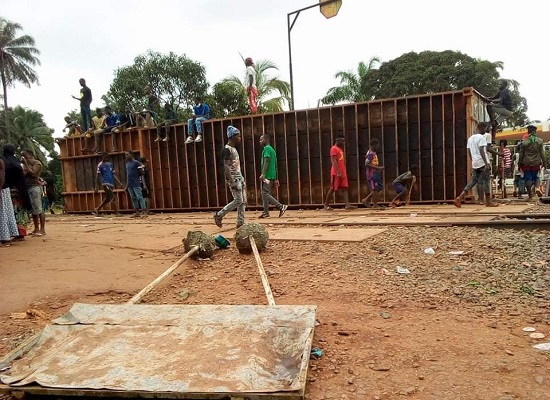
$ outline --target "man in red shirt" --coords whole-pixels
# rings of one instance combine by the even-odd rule
[[[332,164],[331,171],[331,184],[329,192],[328,192],[325,200],[324,209],[328,211],[333,210],[329,205],[331,197],[335,192],[342,191],[344,195],[345,209],[348,210],[355,209],[355,206],[350,205],[349,201],[348,186],[348,182],[345,162],[344,151],[343,149],[345,141],[344,136],[340,135],[336,137],[335,143],[330,150],[331,164]]]

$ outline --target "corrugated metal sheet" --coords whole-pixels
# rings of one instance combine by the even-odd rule
[[[35,383],[48,388],[81,389],[105,389],[136,392],[219,393],[263,393],[301,391],[305,388],[305,376],[315,321],[315,306],[215,306],[133,305],[94,305],[76,304],[69,313],[45,328],[37,344],[20,359],[13,362],[10,370],[0,375],[1,381],[14,387]]]
[[[115,134],[114,141],[118,149],[131,149],[150,160],[153,208],[159,210],[209,210],[223,207],[232,198],[224,183],[220,154],[226,142],[225,130],[230,124],[239,128],[243,134],[243,143],[239,150],[244,174],[247,182],[249,207],[261,207],[261,198],[259,176],[261,156],[260,135],[266,133],[272,135],[272,143],[278,154],[279,176],[280,185],[275,194],[284,203],[297,207],[320,206],[330,185],[330,149],[336,135],[343,134],[346,139],[345,149],[351,202],[358,203],[367,192],[364,176],[364,158],[370,138],[378,138],[381,143],[379,157],[384,168],[384,180],[383,201],[389,201],[395,195],[391,183],[394,178],[414,164],[419,166],[418,191],[412,193],[412,201],[429,203],[452,200],[463,188],[469,175],[466,142],[477,121],[486,120],[485,105],[472,88],[458,91],[350,104],[321,108],[209,121],[204,122],[203,143],[185,145],[186,125],[180,124],[172,127],[168,142],[155,142],[156,130],[135,130]],[[93,181],[99,156],[81,155],[81,149],[86,146],[83,138],[69,138],[60,142],[64,178],[66,210],[75,212],[90,211],[100,203],[102,194],[93,192]],[[124,180],[124,152],[116,152],[111,154],[116,168]],[[116,193],[121,209],[132,209],[129,196],[120,188]],[[108,133],[105,140],[106,151],[112,150],[113,139]]]

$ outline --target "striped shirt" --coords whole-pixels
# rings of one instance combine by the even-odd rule
[[[502,151],[504,155],[503,156],[503,160],[504,168],[506,169],[510,169],[512,164],[512,161],[511,152],[509,149],[505,147]]]

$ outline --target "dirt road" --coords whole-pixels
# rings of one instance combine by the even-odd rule
[[[307,390],[309,399],[397,399],[405,397],[420,399],[548,399],[550,391],[550,356],[534,350],[531,345],[540,342],[529,338],[521,329],[530,325],[550,338],[550,240],[547,232],[448,227],[383,227],[383,231],[357,242],[271,241],[262,257],[277,304],[317,304],[320,324],[316,329],[314,345],[324,350],[324,357],[310,362]],[[4,354],[45,324],[48,318],[60,315],[75,302],[114,303],[127,300],[179,258],[177,247],[189,229],[199,229],[209,233],[219,232],[207,214],[153,216],[142,220],[98,218],[83,216],[55,216],[48,220],[48,235],[43,238],[30,238],[9,248],[0,248],[0,354]],[[144,299],[147,304],[267,304],[253,257],[240,255],[231,248],[217,253],[212,261],[189,261],[177,273]],[[279,233],[290,227],[307,230],[312,226],[300,223],[307,220],[320,222],[333,217],[321,212],[290,212],[284,226],[275,218],[269,220],[268,230]],[[343,224],[324,228],[349,230],[349,237],[357,236],[365,226]],[[395,272],[397,266],[407,267],[411,273],[403,276]],[[361,218],[365,210],[343,216]],[[231,237],[230,218],[224,236]],[[435,249],[435,255],[424,254],[427,247]],[[24,310],[31,310],[32,317],[22,318]],[[465,251],[458,256],[450,251]]]

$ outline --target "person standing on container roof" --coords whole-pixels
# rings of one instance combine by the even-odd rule
[[[92,93],[90,89],[86,84],[85,78],[80,78],[79,83],[81,86],[80,93],[80,97],[72,96],[75,99],[80,101],[81,116],[83,123],[83,130],[86,131],[91,128],[92,120],[91,111],[90,107],[92,100]]]
[[[477,126],[477,132],[471,135],[467,142],[467,148],[470,155],[472,166],[472,179],[467,184],[461,193],[452,203],[457,207],[461,207],[461,204],[468,192],[477,184],[478,186],[478,190],[483,190],[485,197],[485,205],[488,207],[495,207],[499,204],[492,202],[490,188],[490,164],[486,153],[487,143],[484,134],[486,130],[488,123],[484,122],[479,122]]]
[[[188,144],[195,142],[196,143],[202,142],[202,122],[211,118],[210,112],[210,108],[208,104],[204,103],[200,97],[195,97],[195,106],[193,106],[193,117],[187,121],[188,137],[185,143]],[[195,128],[196,128],[197,135],[195,139],[193,139]]]
[[[227,128],[227,134],[228,142],[222,152],[222,157],[224,165],[224,174],[226,183],[229,187],[234,200],[229,203],[221,210],[214,215],[214,221],[218,227],[222,228],[222,221],[226,214],[232,210],[237,209],[237,229],[244,224],[245,216],[245,209],[247,200],[246,195],[246,186],[244,178],[241,172],[240,160],[236,147],[242,140],[240,130],[230,125]]]
[[[246,79],[247,91],[248,99],[251,111],[252,114],[256,114],[258,110],[257,106],[257,102],[258,92],[256,84],[256,72],[254,67],[254,63],[251,57],[245,58],[246,74]]]
[[[536,126],[530,125],[527,127],[528,137],[522,141],[520,149],[519,162],[519,167],[524,174],[525,184],[529,200],[533,198],[535,190],[538,186],[540,182],[538,176],[541,166],[548,168],[546,164],[543,140],[536,136]],[[542,193],[539,188],[536,193],[542,197]]]

